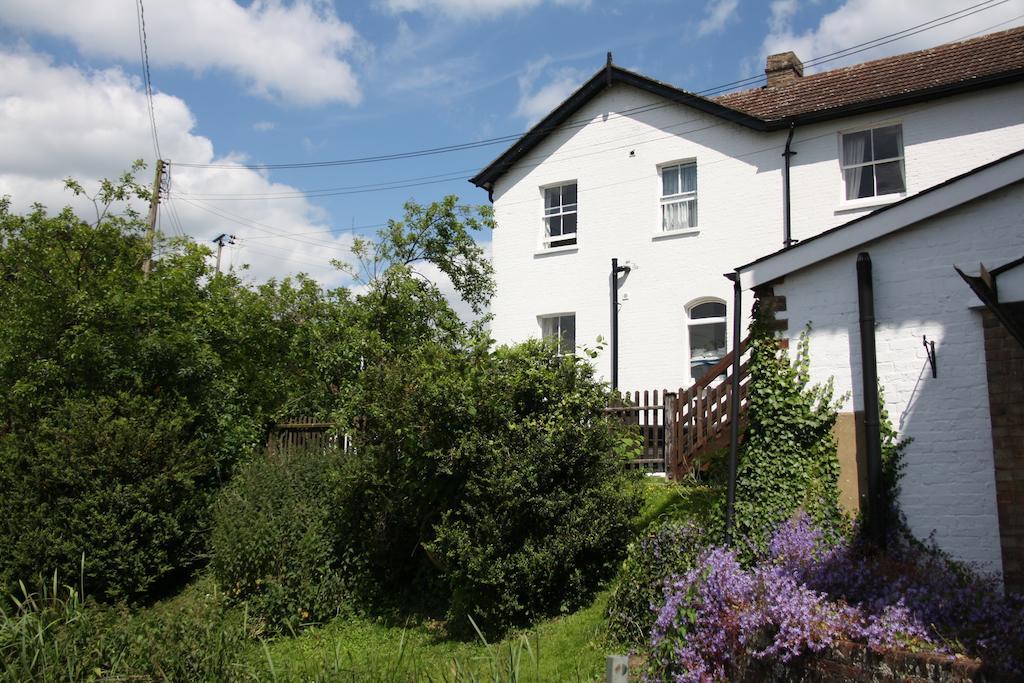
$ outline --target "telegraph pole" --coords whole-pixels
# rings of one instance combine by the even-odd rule
[[[145,259],[143,263],[143,270],[144,276],[148,276],[150,272],[153,248],[155,236],[157,214],[162,182],[162,178],[164,170],[164,163],[162,159],[157,159],[156,164],[155,177],[152,191],[151,200],[148,218],[147,241],[147,249]]]
[[[225,242],[230,245],[235,245],[236,236],[222,233],[217,237],[211,240],[218,245],[216,264],[216,273],[220,275],[220,270],[222,250]]]

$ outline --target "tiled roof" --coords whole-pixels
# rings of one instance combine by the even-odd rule
[[[493,189],[495,180],[590,101],[615,84],[623,84],[724,119],[753,130],[765,132],[923,101],[1024,80],[1024,26],[1002,32],[793,79],[780,85],[730,93],[714,98],[706,98],[614,65],[611,60],[576,91],[469,181],[481,187]]]
[[[780,85],[730,93],[714,98],[717,103],[767,121],[785,119],[868,103],[908,94],[959,85],[993,76],[1024,70],[1024,26],[997,33],[797,78]]]

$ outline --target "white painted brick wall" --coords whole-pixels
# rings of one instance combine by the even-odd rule
[[[957,557],[1000,572],[1001,566],[983,337],[978,300],[953,269],[953,265],[976,275],[979,262],[993,268],[1024,254],[1024,184],[1019,183],[931,220],[788,276],[774,291],[787,297],[787,316],[793,346],[802,327],[811,322],[811,374],[814,382],[834,378],[837,393],[852,392],[852,409],[863,410],[855,263],[858,251],[868,251],[873,261],[878,372],[890,418],[902,435],[914,438],[909,448],[901,502],[915,536],[925,537],[934,530],[938,544]],[[935,341],[939,376],[932,379],[921,336]]]
[[[592,345],[598,335],[610,335],[609,272],[611,257],[639,265],[623,283],[620,322],[620,385],[625,388],[677,387],[688,383],[688,353],[684,306],[697,298],[711,296],[732,303],[731,285],[721,274],[782,246],[781,153],[786,133],[757,133],[677,104],[621,116],[614,112],[665,102],[625,85],[615,85],[570,118],[590,123],[554,133],[498,181],[494,194],[497,228],[492,239],[498,291],[493,304],[493,333],[498,342],[512,342],[539,335],[538,315],[575,311],[578,343]],[[896,120],[904,124],[908,189],[913,193],[1024,146],[1024,88],[1022,84],[796,129],[792,176],[794,237],[804,238],[863,214],[867,209],[844,209],[838,158],[838,131]],[[687,159],[697,159],[700,234],[653,240],[660,227],[658,164]],[[538,256],[542,229],[542,186],[573,180],[579,185],[579,246],[576,252]],[[598,359],[598,370],[607,378],[610,363],[607,351]]]

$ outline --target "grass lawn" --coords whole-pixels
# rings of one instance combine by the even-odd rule
[[[599,594],[591,605],[575,613],[548,620],[498,643],[464,642],[445,639],[441,625],[426,623],[395,625],[360,617],[341,617],[319,628],[309,630],[294,638],[279,638],[252,655],[261,658],[262,669],[272,662],[273,674],[287,680],[418,681],[603,681],[606,657],[621,650],[606,640],[604,613],[608,597],[608,590]],[[645,480],[645,505],[634,526],[638,534],[662,516],[702,519],[715,492],[711,487],[677,485],[662,478],[650,477]]]
[[[447,640],[429,623],[403,627],[387,625],[364,618],[342,617],[320,628],[308,631],[295,638],[282,638],[269,644],[253,657],[263,657],[263,668],[270,668],[265,662],[272,662],[274,675],[287,680],[416,681],[602,681],[608,647],[604,639],[604,615],[607,593],[601,593],[590,606],[575,613],[542,622],[533,628],[493,644]]]

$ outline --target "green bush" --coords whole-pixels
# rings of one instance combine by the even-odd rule
[[[380,360],[369,358],[350,412],[362,427],[354,432],[357,456],[346,472],[335,509],[340,539],[365,560],[366,576],[361,583],[379,604],[447,616],[450,632],[473,636],[471,617],[488,636],[585,603],[603,580],[614,574],[631,534],[631,522],[639,507],[639,473],[627,471],[617,451],[623,429],[602,414],[608,397],[588,363],[557,356],[552,348],[536,342],[490,352],[469,334],[462,345],[427,342]]]
[[[675,575],[682,575],[691,568],[700,552],[717,541],[694,523],[667,518],[649,528],[640,539],[629,546],[629,552],[615,581],[606,610],[609,637],[614,641],[627,645],[643,645],[649,637],[657,615],[657,610],[665,602],[664,591],[666,581]]]
[[[346,600],[340,568],[349,551],[336,545],[333,522],[335,492],[341,472],[341,452],[310,449],[269,454],[245,465],[219,495],[214,507],[214,524],[211,541],[213,574],[231,601],[246,603],[250,616],[268,632],[293,631],[304,624],[325,621],[336,615]]]
[[[198,530],[208,525],[206,496],[217,479],[217,463],[197,448],[192,436],[195,415],[179,401],[121,394],[109,397],[68,399],[29,431],[0,438],[0,543],[0,586],[16,586],[19,579],[34,586],[42,575],[79,576],[100,599],[136,598],[147,594],[157,584],[197,561],[203,548]]]

